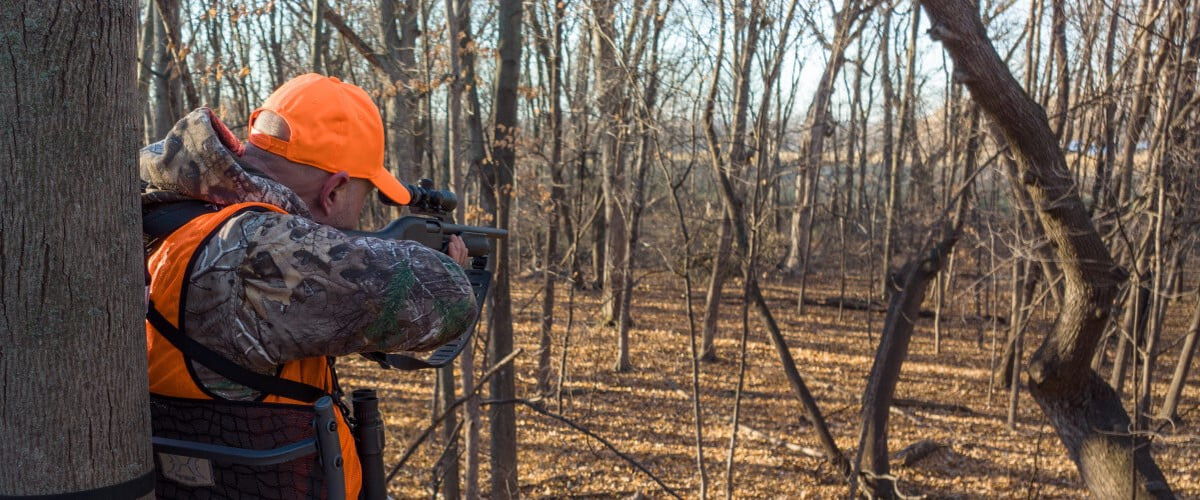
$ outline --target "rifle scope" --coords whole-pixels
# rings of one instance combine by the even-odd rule
[[[406,184],[405,188],[410,192],[411,200],[407,205],[413,213],[425,213],[443,215],[452,213],[457,207],[457,198],[455,194],[447,190],[438,190],[434,188],[433,180],[425,178],[420,180],[418,184]],[[386,204],[395,206],[399,206],[380,192],[380,200]]]

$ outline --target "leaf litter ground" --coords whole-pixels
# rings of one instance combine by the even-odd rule
[[[974,299],[950,294],[942,325],[941,354],[934,354],[933,319],[922,318],[918,325],[895,397],[905,401],[890,415],[890,451],[894,453],[920,440],[932,440],[944,447],[909,467],[894,459],[892,469],[904,494],[940,498],[1086,498],[1075,469],[1038,407],[1022,390],[1016,430],[1006,424],[1008,392],[997,386],[989,396],[992,322],[970,317]],[[561,414],[609,440],[687,498],[698,498],[687,318],[680,280],[659,273],[642,279],[635,292],[631,338],[632,372],[615,373],[616,331],[600,324],[600,294],[577,291],[561,410],[553,396],[542,401],[548,410]],[[844,498],[849,490],[825,461],[807,454],[819,446],[791,391],[764,328],[751,309],[746,376],[733,474],[736,498]],[[858,441],[860,401],[884,314],[808,305],[803,315],[797,314],[795,285],[772,282],[763,286],[803,376],[817,399],[842,452],[852,455]],[[668,497],[654,482],[597,442],[554,420],[517,406],[521,495],[536,498]],[[741,324],[740,284],[730,282],[726,289],[717,344],[720,361],[701,364],[704,442],[709,494],[723,496]],[[344,389],[373,387],[380,391],[387,430],[387,468],[397,461],[407,445],[431,422],[434,372],[406,373],[384,371],[362,358],[344,358],[340,363]],[[1193,438],[1200,423],[1200,390],[1194,382],[1184,388],[1183,423],[1154,442],[1154,454],[1180,498],[1200,498],[1200,440]],[[526,279],[513,283],[515,345],[525,351],[516,361],[518,397],[535,399],[535,373],[540,323],[540,280]],[[389,487],[396,498],[430,498],[435,464],[445,448],[439,431],[407,463]],[[553,358],[557,370],[567,318],[567,293],[560,285],[556,299]],[[1194,298],[1173,306],[1165,331],[1167,346],[1180,339]],[[1051,313],[1041,310],[1026,338],[1025,359],[1050,327]],[[1160,401],[1178,353],[1177,347],[1162,354],[1154,401]],[[488,466],[486,407],[481,428],[480,490],[487,496]],[[810,297],[836,296],[836,284],[809,285]],[[692,290],[699,324],[704,289]],[[1004,326],[999,324],[996,352],[1002,350]],[[477,339],[477,359],[484,359],[483,339]],[[932,308],[932,292],[924,307]]]

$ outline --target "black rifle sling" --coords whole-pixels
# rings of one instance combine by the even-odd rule
[[[186,360],[195,361],[225,378],[259,392],[310,403],[328,394],[315,386],[260,373],[245,368],[201,344],[167,321],[151,300],[147,306],[147,318],[153,327],[177,349],[182,352]],[[171,203],[155,207],[143,215],[143,232],[156,244],[198,216],[216,212],[217,208],[210,204],[196,200]],[[245,211],[263,211],[261,207],[251,207]],[[182,322],[183,308],[181,303],[180,318]]]

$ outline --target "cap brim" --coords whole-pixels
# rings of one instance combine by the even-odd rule
[[[411,201],[411,194],[407,188],[392,175],[384,169],[380,169],[376,175],[369,179],[376,188],[380,191],[381,199],[386,203],[393,205],[408,205]]]

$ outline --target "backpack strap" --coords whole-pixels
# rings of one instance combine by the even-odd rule
[[[309,403],[314,402],[328,393],[318,387],[272,375],[266,375],[245,368],[203,345],[172,324],[158,311],[153,302],[147,299],[147,319],[156,330],[184,355],[186,362],[194,361],[206,367],[222,377],[261,393],[274,395]],[[187,200],[158,205],[143,213],[143,232],[147,239],[147,254],[173,233],[199,216],[219,212],[219,208],[209,203],[198,200]],[[248,207],[240,211],[264,211],[262,207]],[[184,309],[181,303],[180,318],[181,323]],[[208,240],[207,236],[201,243],[201,248]],[[147,284],[149,284],[149,272],[147,268]]]

